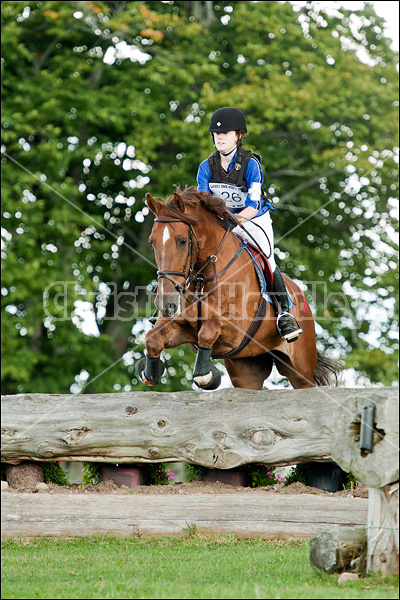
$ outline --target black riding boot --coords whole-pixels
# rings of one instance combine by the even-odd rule
[[[273,280],[272,293],[280,304],[282,310],[282,314],[278,314],[277,321],[277,328],[280,335],[285,341],[290,342],[296,341],[302,332],[302,330],[295,318],[289,313],[289,300],[282,274],[277,266],[273,274]]]

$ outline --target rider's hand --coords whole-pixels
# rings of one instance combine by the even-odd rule
[[[222,227],[228,231],[230,231],[235,228],[238,224],[238,220],[231,213],[227,213],[225,217],[221,222]]]

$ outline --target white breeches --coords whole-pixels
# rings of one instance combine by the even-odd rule
[[[246,230],[246,231],[239,226],[235,227],[232,231],[251,243],[254,243],[250,236],[246,234],[248,232],[257,242],[268,258],[273,273],[276,269],[276,265],[274,255],[274,238],[272,220],[268,211],[262,215],[249,221],[243,221],[242,224]]]

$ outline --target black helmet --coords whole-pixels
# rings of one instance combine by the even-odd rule
[[[246,122],[244,113],[239,109],[231,107],[224,107],[215,111],[211,117],[208,132],[215,132],[242,131],[247,132]]]

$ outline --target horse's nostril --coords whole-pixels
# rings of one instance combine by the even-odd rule
[[[176,314],[177,310],[177,305],[174,303],[168,303],[166,307],[166,311],[167,311],[169,317],[171,317]]]
[[[164,317],[172,318],[177,312],[178,308],[177,304],[171,302],[163,305],[161,309],[161,312]]]

